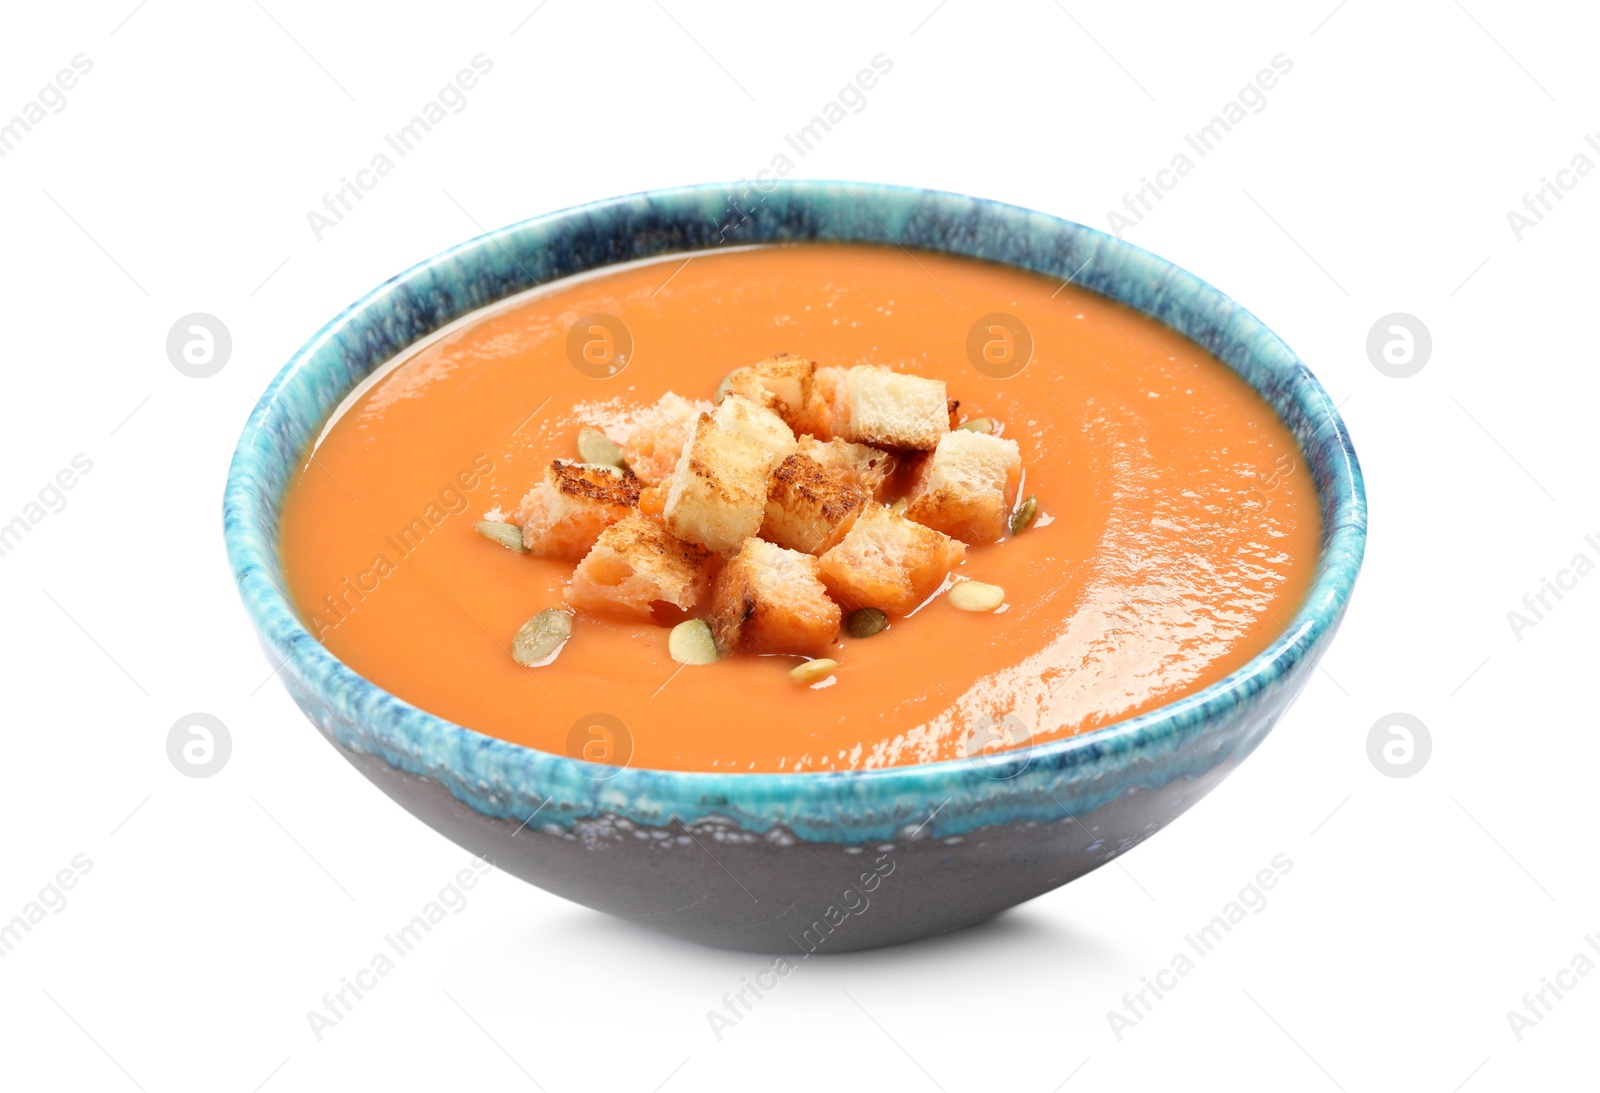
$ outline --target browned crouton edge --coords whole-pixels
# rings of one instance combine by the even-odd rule
[[[555,460],[549,465],[555,486],[562,494],[600,503],[624,507],[637,506],[642,485],[633,472],[624,468],[620,474],[597,470],[591,467]]]

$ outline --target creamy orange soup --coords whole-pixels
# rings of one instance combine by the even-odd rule
[[[558,284],[472,317],[405,355],[351,398],[317,443],[285,499],[281,544],[292,596],[309,627],[344,663],[393,694],[463,726],[535,748],[658,769],[740,771],[859,769],[940,760],[1090,731],[1214,683],[1265,648],[1299,607],[1316,566],[1321,523],[1313,484],[1297,444],[1264,400],[1204,349],[1125,307],[1058,281],[966,259],[868,246],[798,245],[669,258]],[[540,609],[560,605],[572,563],[513,553],[473,532],[478,518],[510,512],[552,458],[571,458],[580,426],[612,429],[666,391],[708,399],[724,373],[779,351],[831,365],[880,364],[945,380],[963,415],[989,415],[1022,449],[1026,494],[1037,496],[1041,516],[1025,533],[970,549],[957,574],[1004,587],[1006,604],[993,615],[958,611],[941,596],[869,639],[839,638],[834,677],[807,688],[788,676],[802,658],[737,655],[707,666],[681,666],[669,658],[665,627],[578,614],[572,637],[551,665],[524,669],[507,652],[519,627]],[[969,356],[969,333],[978,319],[999,312],[1019,319],[1034,340],[1030,363],[1011,378],[993,378]],[[574,321],[600,312],[620,320],[633,346],[620,373],[600,379],[575,365],[567,344]]]

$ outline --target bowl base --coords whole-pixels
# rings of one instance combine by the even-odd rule
[[[859,845],[808,842],[780,829],[758,836],[718,817],[652,828],[609,814],[580,820],[567,829],[485,817],[433,779],[402,772],[376,756],[338,748],[374,784],[426,824],[502,870],[552,893],[660,932],[717,948],[785,955],[799,961],[813,955],[875,948],[919,940],[973,926],[1088,873],[1136,846],[1190,807],[1229,773],[1237,761],[1221,762],[1196,779],[1179,778],[1156,790],[1133,789],[1083,816],[986,827],[953,838],[905,838]],[[597,869],[594,855],[605,855],[604,866]]]

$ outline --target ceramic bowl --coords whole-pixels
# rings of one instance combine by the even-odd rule
[[[787,182],[755,186],[704,185],[622,197],[524,221],[456,247],[389,280],[333,319],[290,360],[255,407],[233,457],[224,503],[226,545],[240,592],[270,660],[301,709],[342,756],[419,819],[504,870],[581,904],[709,945],[790,954],[852,950],[903,942],[975,924],[1098,868],[1156,833],[1213,788],[1258,745],[1296,696],[1336,632],[1363,557],[1366,521],[1364,486],[1349,436],[1326,392],[1286,344],[1234,301],[1185,270],[1097,230],[1028,210],[964,196],[879,185]],[[865,242],[963,255],[1066,279],[1133,307],[1206,347],[1261,393],[1294,432],[1314,474],[1324,527],[1321,557],[1309,596],[1285,631],[1245,667],[1197,693],[1099,731],[993,756],[869,771],[789,774],[692,773],[601,766],[496,740],[422,711],[376,687],[334,658],[303,626],[288,598],[277,545],[281,500],[304,453],[345,395],[384,362],[452,320],[542,283],[629,260],[788,240]]]

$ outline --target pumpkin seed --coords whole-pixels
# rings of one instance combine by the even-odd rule
[[[1010,522],[1010,531],[1013,536],[1018,535],[1033,525],[1038,513],[1038,505],[1035,495],[1029,495],[1012,515]]]
[[[729,393],[732,377],[741,369],[736,369],[723,377],[717,386],[714,393],[714,404],[720,404]]]
[[[1004,602],[1005,592],[1001,586],[968,580],[957,583],[947,594],[947,598],[952,605],[960,610],[981,613],[992,613]]]
[[[827,678],[833,674],[838,665],[835,660],[827,658],[818,658],[806,662],[792,669],[789,674],[791,679],[796,682],[808,685]]]
[[[475,524],[475,529],[478,533],[510,550],[520,553],[528,553],[523,541],[522,529],[512,524],[500,521],[482,520]]]
[[[887,626],[887,617],[885,613],[875,608],[864,608],[852,612],[847,620],[847,631],[853,638],[868,638],[882,631]]]
[[[598,464],[620,469],[625,464],[620,447],[606,436],[601,430],[591,427],[586,427],[580,430],[577,441],[577,449],[582,461],[588,464]]]
[[[670,631],[668,639],[669,653],[674,661],[686,665],[706,665],[718,660],[718,652],[709,626],[704,620],[692,619],[680,623]]]
[[[514,660],[524,666],[539,666],[552,660],[572,634],[572,616],[558,608],[548,608],[531,617],[519,630],[512,641],[511,653]]]
[[[986,434],[992,434],[994,430],[994,425],[991,419],[984,417],[970,419],[959,426],[958,430],[971,431]]]
[[[909,505],[909,500],[905,496],[897,499],[890,505],[889,510],[893,515],[900,515],[904,513]]]

